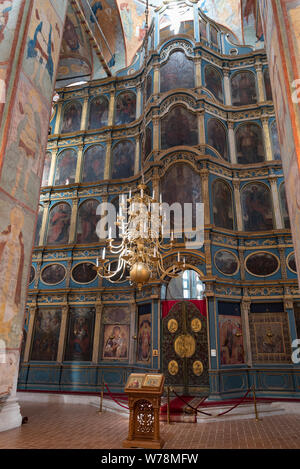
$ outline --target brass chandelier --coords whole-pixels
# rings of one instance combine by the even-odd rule
[[[132,197],[130,192],[128,200],[124,194],[121,200],[119,213],[115,224],[119,227],[121,241],[115,244],[111,236],[111,227],[109,230],[109,236],[107,240],[107,246],[113,256],[118,255],[117,265],[115,269],[111,271],[111,261],[106,258],[106,248],[103,248],[102,257],[97,259],[97,264],[96,269],[99,276],[109,280],[114,283],[119,283],[129,278],[131,284],[135,286],[140,290],[151,279],[160,279],[165,276],[173,278],[178,276],[181,271],[185,269],[185,257],[182,261],[179,252],[177,252],[177,261],[173,263],[172,267],[167,269],[164,264],[164,258],[167,253],[172,251],[174,246],[174,234],[172,231],[170,237],[170,242],[164,242],[164,226],[162,209],[163,209],[162,201],[158,202],[155,198],[153,193],[152,197],[147,194],[147,185],[142,183],[137,186],[138,192]],[[125,273],[129,271],[129,276]]]

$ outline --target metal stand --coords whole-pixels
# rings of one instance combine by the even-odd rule
[[[258,421],[259,421],[258,411],[257,409],[256,398],[255,387],[253,384],[252,389],[254,404],[255,416],[255,420]]]
[[[104,388],[104,381],[102,381],[102,389],[100,397],[100,405],[98,413],[101,414],[103,410],[103,404]]]

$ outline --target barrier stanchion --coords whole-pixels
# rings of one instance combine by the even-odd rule
[[[168,386],[167,389],[167,422],[169,426],[170,424],[170,386]]]
[[[256,400],[255,386],[253,384],[252,388],[253,398],[254,404],[255,416],[255,420],[258,421],[259,421],[259,419]]]
[[[103,404],[104,388],[104,381],[102,381],[102,388],[100,396],[100,405],[98,413],[101,414],[103,410]]]

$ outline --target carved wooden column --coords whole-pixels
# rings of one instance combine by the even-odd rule
[[[204,246],[205,256],[206,270],[206,274],[207,276],[211,276],[212,274],[212,270],[211,251],[211,245],[210,232],[209,230],[205,230],[204,235]]]
[[[131,333],[130,340],[129,364],[133,364],[135,362],[136,352],[136,346],[137,342],[136,335],[137,334],[136,327],[137,307],[134,297],[131,301],[130,306],[130,329]]]
[[[284,310],[288,317],[289,328],[290,334],[291,344],[295,339],[299,338],[297,332],[295,317],[294,312],[293,298],[291,294],[287,291],[289,287],[285,287],[284,304]]]
[[[281,211],[277,184],[277,178],[275,175],[268,176],[270,181],[272,196],[275,220],[275,225],[276,229],[284,229]]]
[[[160,146],[159,137],[159,116],[155,115],[152,119],[153,125],[153,151],[158,151]]]
[[[285,246],[283,245],[284,246],[279,246],[278,248],[280,256],[280,260],[282,277],[283,280],[287,280],[287,272],[286,259],[285,250]]]
[[[81,173],[83,161],[83,144],[79,144],[81,145],[78,145],[77,160],[76,170],[75,177],[75,183],[80,183],[81,179]]]
[[[80,130],[86,130],[87,124],[88,107],[89,103],[89,97],[87,96],[84,97],[84,102],[83,102],[81,118]]]
[[[258,61],[255,65],[256,72],[257,76],[258,94],[258,102],[261,103],[265,101],[265,96],[264,81],[262,69],[262,64],[259,62]]]
[[[156,95],[160,92],[160,79],[159,81],[160,73],[160,67],[159,63],[154,63],[153,66],[153,94]]]
[[[60,133],[61,124],[62,114],[62,109],[63,101],[61,100],[60,99],[57,103],[57,112],[55,124],[54,130],[54,134],[56,135]]]
[[[110,179],[111,158],[112,150],[112,140],[110,137],[106,142],[106,153],[105,166],[104,175],[104,179]]]
[[[224,89],[225,101],[225,105],[230,106],[232,106],[231,90],[229,74],[230,73],[230,69],[228,68],[223,68],[224,80]]]
[[[27,336],[24,354],[24,358],[23,360],[25,364],[29,361],[29,357],[31,348],[31,346],[33,335],[35,320],[36,313],[37,311],[37,307],[36,302],[30,305],[29,306],[29,312],[30,316],[28,328]]]
[[[137,135],[135,141],[135,159],[134,170],[134,174],[136,174],[139,172],[140,168],[140,139],[139,135]],[[145,155],[142,155],[142,159],[143,157]]]
[[[137,90],[136,105],[136,119],[139,119],[140,115],[141,117],[142,101],[142,93],[141,88],[142,86],[140,82],[137,86]]]
[[[232,182],[233,182],[234,192],[234,196],[235,206],[236,212],[237,226],[238,231],[243,231],[243,221],[241,204],[240,191],[240,181],[238,178],[234,178]]]
[[[103,304],[102,303],[101,298],[98,298],[95,305],[95,324],[94,333],[93,348],[92,361],[93,365],[98,363],[99,355],[100,333],[103,308]]]
[[[240,239],[240,244],[238,247],[239,258],[240,266],[240,270],[241,280],[243,281],[245,280],[245,276],[244,253],[245,249],[244,242],[245,241]]]
[[[198,143],[201,145],[206,143],[205,128],[205,118],[204,111],[200,111],[202,112],[197,113],[198,125]]]
[[[245,297],[242,299],[241,306],[241,310],[243,333],[244,342],[245,362],[248,366],[252,367],[252,355],[251,344],[250,329],[249,318],[250,308],[251,302],[249,297]]]
[[[46,238],[45,240],[47,224],[49,215],[50,200],[46,200],[48,201],[43,201],[43,214],[41,227],[40,232],[39,242],[39,246],[46,244]]]
[[[115,89],[111,90],[110,93],[109,105],[108,114],[108,126],[112,126],[114,123],[114,119],[115,101]]]
[[[69,309],[69,305],[65,303],[62,307],[61,325],[60,328],[59,340],[58,344],[57,361],[58,363],[62,363],[64,356],[64,352],[66,333],[67,325]]]
[[[205,226],[209,225],[211,224],[210,219],[210,207],[209,186],[209,172],[207,168],[205,168],[200,170],[200,175],[202,184],[203,192],[204,212],[204,222]]]
[[[228,121],[228,135],[230,154],[230,160],[232,164],[237,164],[237,157],[236,146],[235,137],[234,126],[234,122],[230,121]]]
[[[272,161],[273,159],[272,145],[271,140],[269,126],[269,117],[267,116],[263,116],[261,119],[263,127],[263,133],[265,146],[266,158],[267,161]]]
[[[71,244],[75,242],[76,236],[77,221],[78,211],[78,205],[79,201],[78,198],[73,198],[72,203],[71,219],[70,224],[69,239],[68,243]]]
[[[55,173],[57,158],[58,151],[59,151],[57,147],[56,149],[52,149],[51,152],[52,156],[51,163],[48,180],[48,184],[46,185],[53,186],[54,184]]]
[[[202,85],[202,72],[201,68],[202,62],[202,58],[199,56],[194,59],[195,69],[195,86],[197,90],[201,89]]]

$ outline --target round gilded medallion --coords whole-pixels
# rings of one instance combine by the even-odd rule
[[[174,343],[174,348],[176,353],[182,358],[188,358],[192,356],[195,352],[195,348],[196,346],[194,338],[191,335],[187,334],[185,335],[181,335],[177,337]]]
[[[171,333],[175,333],[177,331],[178,327],[178,322],[174,319],[173,318],[168,321],[168,326],[167,324],[168,329]]]
[[[203,365],[201,361],[198,360],[193,363],[193,372],[196,376],[200,376],[203,372]]]
[[[169,374],[173,376],[177,374],[179,369],[178,363],[174,360],[171,360],[168,365],[168,370]]]
[[[193,318],[191,322],[191,327],[194,332],[200,332],[201,328],[202,328],[202,324],[199,318]]]

